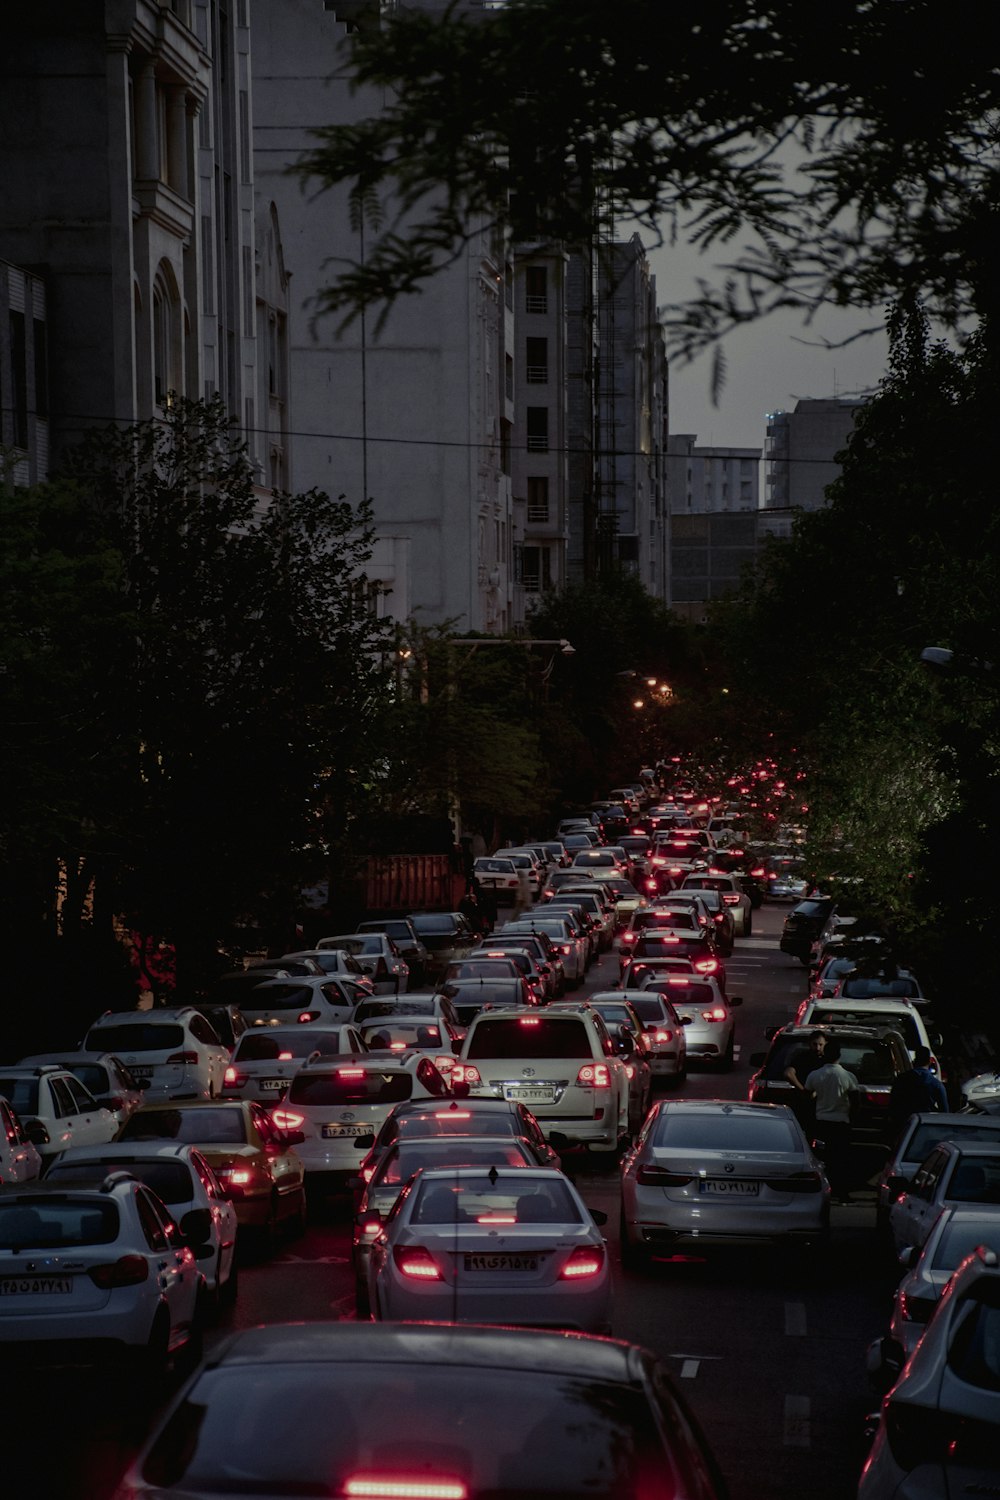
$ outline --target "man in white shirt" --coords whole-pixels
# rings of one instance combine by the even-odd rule
[[[817,1136],[824,1144],[824,1159],[835,1201],[849,1203],[849,1163],[851,1124],[860,1090],[857,1078],[840,1064],[841,1044],[834,1038],[826,1043],[823,1066],[809,1073],[805,1081],[805,1088],[814,1095]]]

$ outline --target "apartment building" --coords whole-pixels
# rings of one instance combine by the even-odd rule
[[[767,415],[766,485],[764,503],[765,508],[816,510],[826,505],[825,490],[842,472],[835,456],[845,448],[858,412],[865,405],[865,398],[800,399],[791,411],[776,411]]]
[[[48,334],[45,286],[42,279],[19,267],[0,260],[0,486],[11,484],[21,486],[39,483],[48,478],[49,427],[48,362]]]

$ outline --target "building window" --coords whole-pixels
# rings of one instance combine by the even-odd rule
[[[505,393],[507,401],[513,401],[514,397],[514,365],[512,357],[506,354],[505,359]]]
[[[527,348],[526,367],[526,377],[527,383],[536,384],[546,384],[548,380],[548,339],[541,337],[529,337],[526,341]]]
[[[9,316],[10,353],[13,381],[13,442],[16,447],[26,449],[28,444],[27,361],[26,336],[26,320],[23,312],[11,310]]]
[[[547,452],[549,447],[548,422],[548,407],[528,407],[526,411],[527,443],[527,451],[542,452]]]
[[[528,476],[527,481],[527,519],[529,523],[544,523],[549,521],[549,478],[545,476]]]
[[[547,266],[527,266],[525,272],[526,300],[526,311],[530,313],[548,313]]]
[[[47,381],[47,328],[44,320],[34,319],[33,324],[35,411],[38,418],[46,418],[49,412]]]
[[[740,480],[740,495],[741,501],[749,503],[752,499],[752,484],[750,480]]]
[[[521,549],[521,581],[526,592],[536,593],[551,589],[551,556],[549,547],[529,546],[525,545]]]

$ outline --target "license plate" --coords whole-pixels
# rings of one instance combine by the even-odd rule
[[[464,1267],[466,1271],[514,1271],[535,1272],[538,1268],[538,1257],[534,1255],[518,1255],[505,1253],[485,1254],[475,1254],[467,1253],[464,1257]]]
[[[133,1065],[129,1064],[129,1071],[136,1079],[148,1079],[152,1078],[154,1070],[152,1066]]]
[[[274,1092],[283,1090],[286,1086],[286,1080],[278,1078],[265,1078],[260,1080],[260,1087],[263,1092]]]
[[[724,1179],[718,1180],[701,1180],[700,1189],[701,1194],[728,1196],[759,1196],[760,1186],[759,1181],[738,1179],[728,1180]]]
[[[532,1103],[554,1103],[556,1097],[554,1088],[534,1087],[506,1087],[505,1092],[505,1099],[513,1101]]]
[[[0,1282],[0,1296],[66,1294],[72,1291],[72,1277],[1,1277]]]
[[[362,1136],[370,1133],[372,1128],[370,1125],[360,1124],[347,1125],[325,1124],[322,1128],[322,1138],[352,1138]]]

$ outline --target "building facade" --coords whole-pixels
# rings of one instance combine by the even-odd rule
[[[738,512],[757,511],[760,499],[759,483],[761,448],[750,448],[697,446],[697,436],[692,434],[671,434],[668,440],[666,461],[668,506],[671,516],[709,512]]]
[[[7,484],[23,486],[42,482],[48,478],[49,431],[48,358],[48,333],[45,285],[40,277],[0,260],[0,486]]]
[[[764,504],[766,508],[816,510],[826,506],[825,490],[842,472],[835,456],[845,448],[859,410],[865,403],[864,398],[799,399],[793,410],[769,413],[767,421],[766,484]]]

